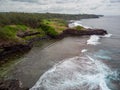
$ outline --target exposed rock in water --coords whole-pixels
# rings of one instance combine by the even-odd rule
[[[29,90],[29,88],[22,87],[22,83],[18,80],[1,80],[0,83],[0,90]]]
[[[89,35],[103,35],[107,34],[107,31],[102,29],[91,29],[81,30],[71,29],[67,29],[62,32],[64,33],[61,33],[58,37],[58,38],[62,38],[68,36],[76,36]]]

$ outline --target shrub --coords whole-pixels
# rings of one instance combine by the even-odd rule
[[[4,27],[0,27],[0,39],[1,39],[8,40],[6,39],[12,40],[10,39],[14,40],[17,40],[17,36],[16,35],[18,30],[22,30],[23,31],[27,30],[27,27],[24,25],[8,25]]]
[[[57,34],[58,36],[58,34],[53,27],[43,24],[41,24],[40,27],[46,34],[52,37],[55,37]]]
[[[75,29],[79,30],[83,30],[85,28],[82,26],[76,26]]]
[[[12,30],[12,28],[10,27],[3,27],[5,28],[0,28],[0,39],[4,39],[5,40],[10,39],[14,39],[16,35],[16,30]]]

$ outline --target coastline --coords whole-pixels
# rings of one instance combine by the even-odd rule
[[[75,57],[73,56],[78,56],[81,52],[82,49],[86,47],[86,40],[88,39],[88,35],[87,37],[82,36],[84,37],[67,37],[65,38],[52,43],[47,46],[43,47],[45,48],[40,49],[40,47],[33,47],[31,51],[27,54],[26,55],[26,56],[21,59],[21,62],[20,62],[13,67],[11,69],[8,74],[8,77],[5,79],[11,79],[9,80],[16,79],[21,81],[23,85],[21,86],[26,87],[27,87],[31,88],[36,82],[42,74],[52,67],[53,65],[66,58]],[[69,43],[69,47],[68,45]]]
[[[73,42],[73,46],[70,47],[69,46],[64,46],[64,43],[63,46],[61,46],[61,45],[59,46],[59,44],[58,45],[59,47],[56,48],[60,48],[63,47],[65,49],[66,48],[67,49],[69,50],[71,48],[71,51],[64,52],[65,54],[68,53],[68,52],[71,53],[72,52],[72,54],[73,56],[71,56],[71,54],[69,54],[68,55],[64,57],[64,54],[61,55],[60,57],[57,57],[58,60],[61,60],[62,59],[62,60],[66,58],[72,57],[78,55],[78,53],[80,54],[81,53],[81,51],[83,49],[85,48],[86,39],[88,39],[86,38],[86,39],[85,38],[83,38],[84,41],[81,41],[79,40],[79,42],[76,43],[77,46],[74,46],[74,42],[73,41],[71,42],[71,40],[68,42],[71,43],[70,46],[72,43]],[[20,80],[20,81],[23,80],[22,82],[23,82],[23,84],[27,83],[30,78],[28,79],[28,76],[27,77],[25,75],[22,75],[17,71],[18,74],[13,75],[13,77],[11,77],[11,80],[13,80],[13,77],[17,77],[18,80]],[[23,65],[27,65],[30,62],[30,63],[35,63],[35,62],[38,63],[38,61],[34,61],[34,59],[31,61],[30,60],[26,60],[25,62],[20,60],[21,62],[19,62],[17,68],[15,71],[16,72],[17,69],[19,70],[20,69],[22,70],[22,69],[24,66],[21,66],[23,64]],[[33,81],[35,83],[37,79],[39,78],[39,76],[41,76],[42,74],[40,75],[40,72],[39,71],[36,71],[36,72],[38,72],[37,76],[36,75],[34,76],[33,74],[34,78],[37,78],[34,80],[33,79],[29,81]],[[48,44],[47,49],[45,48],[42,49],[46,51],[48,49],[49,50],[49,48],[52,48],[52,49],[50,49],[50,51],[54,51],[54,49],[53,49],[55,47],[53,43],[52,45],[49,46]],[[69,36],[71,36],[71,35],[67,35],[68,36],[62,39],[57,39],[59,41],[60,40],[60,41],[63,40],[64,42],[66,42],[66,45],[68,44],[67,41],[64,41],[65,40],[67,39],[67,37],[69,38]],[[80,36],[77,35],[76,37],[73,37],[73,38],[76,38],[79,37],[79,39],[82,39],[82,37],[86,37],[84,35],[80,35]],[[79,43],[79,42],[83,42],[81,43],[82,46],[77,45],[77,43]],[[27,85],[23,87],[29,87],[30,88],[29,86],[33,86],[31,84],[27,86]],[[47,67],[47,69],[45,69],[45,71],[48,70],[50,67]],[[46,66],[45,64],[44,66],[40,66],[42,69],[44,66]],[[22,73],[25,72],[27,69],[25,69],[25,71],[22,71]],[[60,50],[56,50],[59,51],[59,52],[56,53],[59,53],[60,52]],[[61,51],[61,53],[63,53],[63,50]],[[34,67],[31,64],[30,66]],[[76,47],[78,47],[79,49],[76,48]],[[55,53],[54,54],[56,57],[57,55],[55,55]],[[16,67],[17,63],[14,68]],[[27,82],[25,81],[24,80],[27,80]],[[19,64],[21,64],[19,67]],[[37,67],[37,65],[34,66]],[[11,72],[11,69],[10,69],[10,72]],[[14,73],[14,70],[13,70],[13,73]],[[29,53],[32,52],[30,51]],[[50,62],[47,61],[48,63]],[[74,48],[76,48],[75,50]],[[39,60],[40,57],[38,59]],[[45,60],[44,58],[43,60]],[[43,63],[43,61],[41,61]],[[9,73],[8,75],[10,75]],[[56,45],[57,43],[55,44]],[[28,69],[29,70],[30,68]],[[20,77],[19,74],[20,74]],[[58,42],[58,43],[60,43]],[[29,59],[31,59],[29,58]],[[52,65],[51,66],[52,67]],[[33,70],[33,71],[35,71]],[[42,71],[42,72],[44,72]],[[75,35],[74,35],[75,36]],[[88,37],[88,36],[87,36]],[[39,41],[40,42],[40,41]],[[73,46],[74,46],[74,47]],[[65,48],[64,47],[65,47]],[[73,48],[73,49],[72,49]],[[32,49],[31,49],[32,50]],[[80,49],[81,49],[81,50]],[[39,51],[40,52],[40,51]],[[51,52],[50,52],[51,53]],[[75,53],[76,52],[76,53]],[[28,55],[29,56],[29,55]],[[34,56],[34,55],[33,56]],[[62,57],[62,58],[61,57]],[[61,58],[61,59],[60,58]],[[21,63],[22,63],[22,64]],[[26,64],[25,63],[26,63]],[[53,64],[54,65],[54,64]],[[13,69],[13,68],[12,68]],[[23,69],[24,70],[24,69]],[[32,69],[31,69],[32,70]],[[21,76],[22,76],[22,77]],[[10,78],[10,77],[9,78]],[[21,78],[21,79],[20,79]],[[26,78],[26,79],[25,79]]]
[[[102,29],[92,29],[88,28],[90,29],[81,30],[73,29],[69,29],[67,26],[67,29],[63,30],[62,33],[59,34],[55,36],[54,37],[49,34],[46,36],[45,36],[38,38],[39,37],[28,39],[30,40],[25,42],[27,43],[15,43],[13,44],[9,43],[5,44],[3,43],[0,47],[2,50],[0,53],[0,57],[1,61],[3,59],[2,63],[0,64],[9,63],[8,60],[10,59],[7,59],[7,61],[4,61],[4,58],[9,57],[11,55],[13,55],[17,53],[18,52],[22,53],[23,56],[25,53],[25,52],[29,52],[33,47],[34,43],[40,41],[48,39],[59,40],[64,40],[64,38],[71,36],[83,36],[90,35],[88,36],[93,35],[103,35],[107,34],[107,31],[106,31]],[[29,36],[35,36],[41,33],[37,32],[28,33],[30,32],[28,32],[26,33],[27,32],[20,34],[16,35],[21,38]],[[7,76],[4,74],[8,74],[6,73],[9,72],[9,69],[1,76],[5,76],[3,75]],[[3,80],[2,79],[2,84],[0,86],[3,85],[4,87],[4,82],[7,82]],[[20,87],[19,85],[21,84],[19,83],[16,85]],[[13,80],[14,81],[14,79],[10,79],[11,82]],[[14,60],[13,59],[13,63],[10,64],[14,64]],[[18,79],[19,80],[14,82],[18,82],[20,80]],[[15,62],[17,62],[16,60]],[[24,90],[23,88],[22,90]]]

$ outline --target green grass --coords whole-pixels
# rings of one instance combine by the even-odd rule
[[[75,29],[79,30],[83,30],[86,29],[82,26],[76,26]]]
[[[41,28],[45,33],[46,34],[52,37],[56,37],[54,36],[58,35],[58,31],[57,33],[54,28],[51,26],[45,24],[41,24],[40,26]]]
[[[28,40],[34,37],[40,37],[45,36],[45,34],[44,30],[43,30],[40,28],[34,28],[36,29],[28,27],[24,25],[6,25],[8,26],[0,27],[0,40],[5,41],[21,42],[25,40]],[[28,36],[24,38],[21,38],[17,36],[17,34],[20,30],[20,32],[24,32],[28,31],[32,33],[36,32],[40,32],[40,34],[38,35],[32,36]]]
[[[44,37],[46,35],[44,31],[40,28],[35,28],[37,29],[30,28],[30,32],[32,33],[35,32],[39,32],[41,33],[36,35],[24,37],[23,39],[28,40],[30,40],[32,38]]]
[[[53,19],[45,19],[41,22],[44,22],[42,23],[49,26],[53,28],[54,28],[57,33],[60,33],[67,28],[67,24],[65,20],[59,19],[55,19],[57,18]]]
[[[48,35],[54,38],[56,36],[60,33],[62,33],[63,30],[67,29],[67,25],[66,21],[61,19],[56,19],[57,18],[53,19],[44,19],[40,22],[38,23],[40,23],[39,27],[35,28],[30,27],[23,25],[11,25],[1,26],[0,29],[0,41],[5,42],[9,42],[13,43],[18,42],[22,43],[26,41],[27,40],[31,39],[32,38],[38,37],[42,37],[46,35]],[[33,33],[34,32],[40,32],[40,34],[31,36],[29,36],[22,38],[17,36],[18,31],[20,33],[29,32]]]
[[[5,40],[19,40],[17,36],[17,33],[20,29],[22,31],[26,31],[28,27],[27,27],[23,25],[6,25],[8,26],[0,27],[0,39]]]

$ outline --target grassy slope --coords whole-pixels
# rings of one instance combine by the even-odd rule
[[[61,19],[45,19],[44,18],[43,23],[50,26],[54,28],[56,32],[60,33],[67,28],[67,24],[66,21],[65,21]]]
[[[51,35],[49,36],[53,37],[61,33],[62,33],[62,31],[68,28],[67,25],[66,21],[61,19],[43,19],[40,23],[40,24],[38,28],[34,28],[23,25],[8,25],[1,27],[0,28],[0,42],[3,43],[19,43],[17,42],[21,43],[25,43],[25,41],[30,39],[33,38],[38,37],[42,37],[46,35]],[[40,33],[39,35],[29,36],[22,38],[18,37],[17,34],[19,32],[26,32],[28,31],[32,33],[36,32],[40,32]],[[84,29],[84,27],[80,26],[76,26],[78,27],[73,28],[79,30]]]
[[[41,28],[36,28],[34,29],[30,27],[28,27],[24,25],[7,25],[3,27],[0,27],[0,40],[1,42],[5,42],[9,43],[7,42],[15,43],[19,42],[20,43],[24,43],[26,39],[27,41],[29,39],[37,36],[38,37],[39,36],[40,37],[45,35],[44,31],[41,30]],[[40,32],[40,35],[32,36],[30,36],[23,38],[18,37],[17,34],[19,32],[27,32],[28,31],[32,33],[33,32]]]
[[[37,28],[33,28],[23,25],[7,25],[3,27],[0,27],[0,41],[4,41],[8,42],[12,41],[13,42],[24,42],[27,38],[27,40],[36,36],[30,36],[23,38],[21,38],[17,36],[17,33],[21,31],[21,32],[25,32],[28,31],[32,33],[33,32],[40,32],[40,35],[36,35],[38,36],[37,37],[41,37],[46,35],[46,34],[50,35],[49,34],[54,36],[60,33],[67,28],[67,25],[65,21],[64,20],[56,19],[43,19],[45,20],[41,20],[43,21],[39,23],[41,23],[39,27]]]

